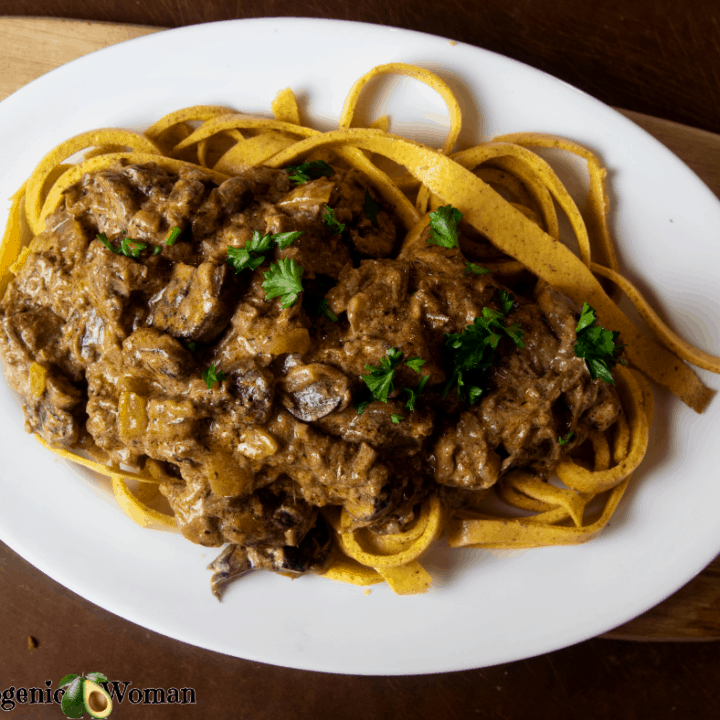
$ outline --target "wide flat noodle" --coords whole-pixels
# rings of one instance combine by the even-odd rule
[[[440,151],[446,154],[450,152],[454,147],[460,132],[462,124],[462,113],[457,99],[448,85],[434,73],[423,68],[402,63],[390,63],[374,67],[358,79],[353,85],[346,98],[338,123],[339,129],[349,129],[352,124],[359,99],[362,91],[372,79],[381,75],[401,75],[413,78],[427,85],[437,92],[443,99],[448,109],[450,117],[450,127]]]
[[[344,554],[361,565],[373,569],[382,575],[397,594],[413,594],[427,591],[430,585],[430,577],[417,560],[424,554],[439,536],[442,531],[445,517],[438,497],[432,496],[422,506],[420,516],[414,525],[404,532],[389,536],[375,535],[363,529],[352,532],[342,530],[342,520],[337,537],[340,547]]]
[[[587,210],[585,221],[593,247],[593,254],[596,262],[617,271],[618,265],[614,244],[610,235],[607,220],[609,205],[605,184],[607,173],[596,156],[586,148],[566,139],[542,133],[514,133],[496,137],[493,142],[507,142],[525,147],[539,147],[564,150],[584,159],[588,167],[590,178],[590,184],[587,201]]]
[[[293,145],[297,141],[290,136],[276,131],[269,131],[243,141],[236,144],[226,151],[213,167],[214,170],[228,174],[238,174],[249,168],[258,166],[263,164],[275,155]]]
[[[157,140],[160,136],[171,128],[179,125],[183,125],[188,122],[199,121],[206,121],[219,116],[234,112],[232,109],[222,106],[193,106],[182,109],[170,113],[164,116],[151,126],[145,130],[144,135],[152,140]]]
[[[0,295],[4,295],[5,290],[12,279],[11,273],[18,271],[21,266],[22,253],[32,235],[26,227],[26,222],[24,209],[25,205],[25,196],[26,182],[12,196],[8,219],[0,246]]]
[[[121,509],[134,521],[141,526],[156,529],[176,529],[176,521],[174,517],[151,508],[137,496],[132,493],[121,475],[112,475],[112,486],[114,495]]]
[[[338,552],[333,558],[330,566],[326,572],[321,577],[355,585],[366,586],[384,582],[384,577],[374,569],[363,565],[353,559],[343,555]]]
[[[51,446],[39,436],[35,435],[36,440],[44,447],[57,455],[63,459],[77,464],[100,474],[110,477],[114,476],[118,477],[124,481],[133,480],[140,482],[158,484],[159,480],[151,473],[147,471],[135,472],[123,471],[118,468],[114,468],[91,459],[86,458],[68,450]]]
[[[720,357],[707,353],[692,345],[678,336],[666,325],[634,286],[625,278],[617,272],[593,262],[591,269],[594,273],[606,278],[619,288],[629,299],[650,328],[662,343],[679,357],[697,366],[715,373],[720,373]]]
[[[271,108],[276,120],[291,123],[296,125],[300,125],[300,116],[296,98],[294,93],[290,87],[288,87],[278,92],[271,105]]]

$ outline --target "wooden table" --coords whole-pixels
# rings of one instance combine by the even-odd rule
[[[622,640],[709,640],[720,638],[720,558],[673,596],[640,617],[598,639],[537,658],[488,669],[414,678],[378,678],[344,677],[282,669],[230,658],[186,645],[145,630],[101,610],[58,585],[0,543],[0,609],[3,625],[0,688],[37,685],[73,670],[100,668],[112,678],[126,677],[139,686],[194,686],[198,699],[197,708],[145,707],[137,717],[300,718],[310,717],[393,718],[411,713],[419,718],[454,717],[523,718],[716,717],[720,704],[709,690],[720,677],[716,644],[658,644],[618,642]],[[48,70],[94,49],[155,31],[159,28],[66,21],[0,18],[0,99]],[[672,149],[720,196],[720,136],[636,112],[622,111]],[[26,705],[16,717],[57,717],[60,710]],[[719,114],[698,115],[697,123],[720,130]],[[713,105],[717,100],[717,82],[702,100],[696,92],[694,103]],[[655,109],[648,90],[645,101],[633,106],[645,111]],[[124,707],[118,707],[112,717],[135,717]],[[630,99],[621,93],[606,98],[615,103]],[[559,47],[560,35],[542,42]],[[515,8],[519,15],[532,10],[519,3]],[[13,4],[0,0],[0,12],[9,7]],[[715,58],[720,60],[720,45],[714,43]],[[686,120],[682,110],[668,114]],[[705,63],[697,71],[714,73]],[[37,7],[48,8],[53,4],[37,2]],[[62,6],[81,8],[81,2]],[[144,20],[161,18],[145,14]],[[134,19],[132,11],[122,17]]]

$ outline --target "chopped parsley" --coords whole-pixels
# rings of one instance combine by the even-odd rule
[[[404,421],[404,416],[402,416],[394,412],[391,416],[391,422],[395,424],[399,424],[403,419]]]
[[[276,297],[281,297],[281,304],[283,308],[288,308],[294,303],[303,288],[301,280],[304,272],[304,267],[291,258],[281,259],[276,263],[272,263],[268,271],[264,273],[264,281],[262,285],[266,292],[265,301],[270,300]]]
[[[367,407],[373,400],[369,399],[358,404],[356,407],[358,414],[359,415],[363,415],[362,414]]]
[[[451,205],[439,207],[436,211],[430,213],[430,237],[427,242],[434,245],[447,248],[459,247],[459,237],[458,224],[462,217],[462,213]]]
[[[121,239],[119,248],[112,244],[107,237],[106,233],[100,233],[95,236],[114,254],[122,255],[136,259],[140,258],[142,250],[147,249],[147,244],[134,239],[125,237]]]
[[[175,226],[171,228],[171,229],[165,241],[166,245],[173,246],[180,236],[182,232],[180,227]]]
[[[272,239],[280,249],[285,249],[288,247],[297,239],[302,235],[304,231],[293,231],[289,232],[276,234],[270,236]]]
[[[334,173],[333,169],[326,161],[313,161],[306,162],[296,166],[290,166],[286,168],[290,180],[299,185],[312,179],[316,179],[324,176],[331,177]]]
[[[471,407],[475,402],[482,394],[482,389],[477,386],[471,386],[468,390],[468,397]]]
[[[571,430],[566,436],[565,438],[561,437],[558,438],[558,444],[562,446],[563,446],[567,445],[572,438],[574,433]]]
[[[263,236],[259,231],[255,230],[251,238],[242,249],[228,246],[228,254],[227,263],[233,267],[237,275],[244,269],[254,270],[265,261],[265,253],[271,249],[273,242],[281,249],[285,249],[302,235],[304,231],[297,231],[275,234],[267,234]]]
[[[363,380],[369,389],[374,399],[387,403],[389,393],[393,391],[393,379],[396,367],[400,364],[402,357],[402,351],[391,348],[381,360],[380,367],[370,365],[366,365],[365,369],[371,372],[367,375],[361,376]]]
[[[202,376],[206,384],[208,389],[212,389],[216,382],[221,382],[225,379],[226,375],[223,371],[216,371],[214,362],[210,367],[203,371]]]
[[[131,238],[123,238],[121,241],[121,250],[123,255],[136,259],[140,259],[141,251],[147,248],[147,244]]]
[[[152,254],[155,256],[159,255],[161,252],[161,248],[160,246],[156,246]]]
[[[465,275],[468,275],[472,273],[476,275],[480,275],[489,274],[491,271],[488,269],[468,261],[466,261],[465,264],[466,268]]]
[[[318,306],[318,313],[322,316],[333,322],[337,322],[338,318],[329,308],[327,299],[324,298],[319,301]]]
[[[445,334],[445,345],[451,368],[450,377],[441,391],[441,395],[444,399],[452,387],[457,384],[458,392],[458,400],[462,398],[466,380],[474,380],[467,390],[468,398],[472,404],[483,392],[478,383],[486,371],[492,366],[496,349],[501,339],[506,335],[519,347],[525,347],[522,339],[524,332],[518,323],[508,326],[500,322],[504,313],[485,307],[482,311],[482,316],[474,318],[474,323],[468,326],[461,333]]]
[[[364,215],[371,221],[373,225],[378,225],[377,214],[381,207],[372,197],[368,189],[366,189],[364,203]]]
[[[405,364],[419,374],[420,374],[422,366],[427,362],[419,356],[405,360]]]
[[[237,275],[243,270],[247,269],[254,270],[262,264],[265,259],[264,255],[259,255],[255,253],[250,253],[245,247],[241,248],[235,248],[228,245],[228,255],[227,262],[234,270]]]
[[[405,404],[406,408],[411,412],[415,412],[415,402],[423,390],[430,376],[425,374],[421,379],[416,389],[408,388],[406,387],[402,388],[403,392],[409,393],[409,397]]]
[[[497,301],[504,316],[512,309],[514,303],[514,295],[511,293],[509,293],[503,289],[499,289],[497,297]]]
[[[112,252],[116,254],[121,254],[121,250],[116,248],[108,239],[105,233],[100,233],[95,236]]]
[[[325,204],[323,216],[323,221],[334,234],[341,235],[345,228],[345,224],[341,223],[335,218],[334,211],[329,205]]]
[[[610,370],[619,362],[625,364],[624,360],[620,356],[624,345],[616,345],[615,342],[620,335],[619,331],[609,331],[596,324],[597,317],[593,308],[585,302],[576,328],[577,340],[575,347],[575,356],[584,359],[593,380],[599,378],[608,383],[615,384]]]

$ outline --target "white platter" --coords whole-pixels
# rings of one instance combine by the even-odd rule
[[[515,553],[433,550],[425,563],[438,579],[437,588],[424,596],[396,597],[384,586],[365,590],[308,576],[295,581],[259,572],[235,584],[219,604],[210,593],[207,563],[218,551],[194,546],[176,535],[144,530],[130,521],[102,490],[83,480],[24,434],[22,415],[4,382],[0,382],[0,538],[35,566],[85,598],[129,620],[185,642],[243,658],[303,669],[362,674],[405,674],[451,671],[517,660],[579,642],[625,622],[665,598],[696,574],[720,551],[720,482],[715,445],[720,439],[718,399],[701,417],[659,390],[650,451],[607,531],[588,545]],[[225,104],[247,112],[267,114],[277,90],[290,85],[297,93],[312,126],[331,129],[353,80],[375,65],[399,60],[438,71],[460,95],[465,115],[461,146],[505,132],[540,131],[567,136],[600,153],[609,169],[613,226],[623,267],[682,336],[710,352],[720,349],[717,320],[720,316],[720,204],[691,171],[659,143],[612,109],[558,80],[507,58],[441,38],[378,26],[309,19],[259,19],[190,27],[151,35],[96,52],[47,74],[0,103],[0,197],[9,198],[51,146],[83,130],[111,126],[142,129],[170,110],[195,104]],[[443,133],[444,105],[430,90],[400,78],[375,87],[373,112],[392,116],[391,130],[438,145]],[[720,387],[717,377],[701,373],[711,387]],[[4,224],[9,203],[0,203],[0,222]]]

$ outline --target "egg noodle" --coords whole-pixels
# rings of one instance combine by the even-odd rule
[[[504,516],[469,508],[450,514],[432,494],[408,527],[399,534],[378,535],[362,529],[350,533],[351,519],[343,509],[323,512],[335,533],[335,552],[324,577],[365,586],[385,580],[397,594],[424,592],[432,581],[418,560],[445,531],[449,546],[510,549],[584,543],[601,531],[617,507],[635,469],[645,456],[653,411],[653,396],[646,377],[666,388],[694,410],[701,413],[714,394],[682,360],[718,374],[720,359],[691,346],[666,326],[630,282],[621,275],[606,220],[608,201],[604,184],[607,173],[593,153],[569,140],[537,133],[515,133],[453,153],[462,126],[458,101],[444,81],[426,69],[393,62],[373,68],[352,85],[335,131],[322,132],[303,126],[292,89],[281,90],[272,104],[274,119],[247,116],[225,107],[194,106],[168,114],[142,133],[119,129],[98,129],[70,138],[49,152],[14,196],[0,251],[0,293],[23,265],[33,237],[43,231],[46,219],[63,200],[63,193],[87,173],[112,167],[122,160],[133,163],[152,163],[176,173],[182,167],[200,168],[219,183],[255,165],[282,168],[303,159],[336,159],[362,172],[408,231],[399,257],[411,258],[429,223],[428,212],[448,203],[460,210],[465,221],[508,257],[484,264],[500,278],[512,279],[527,268],[537,277],[539,287],[548,284],[580,304],[591,304],[607,328],[620,331],[630,366],[613,369],[623,411],[607,433],[594,432],[589,438],[593,460],[565,458],[556,469],[564,487],[558,487],[521,470],[512,471],[495,484],[498,497],[510,507]],[[440,150],[389,133],[386,116],[366,128],[354,127],[356,107],[363,89],[375,76],[397,74],[419,80],[438,92],[447,106],[451,125]],[[161,464],[148,458],[142,472],[129,472],[110,466],[99,447],[86,448],[93,459],[51,447],[38,438],[43,445],[63,458],[109,477],[119,506],[142,527],[174,528],[174,517],[149,506],[165,476]],[[584,216],[551,167],[529,148],[558,148],[586,161],[590,180]],[[616,304],[623,294],[631,301],[654,336],[642,335]],[[561,242],[557,206],[568,219],[578,246],[577,256]],[[378,155],[406,168],[405,174],[392,178],[375,164]],[[30,371],[32,391],[42,395],[45,384],[44,369],[35,363]],[[85,150],[83,161],[66,165],[67,159]]]

